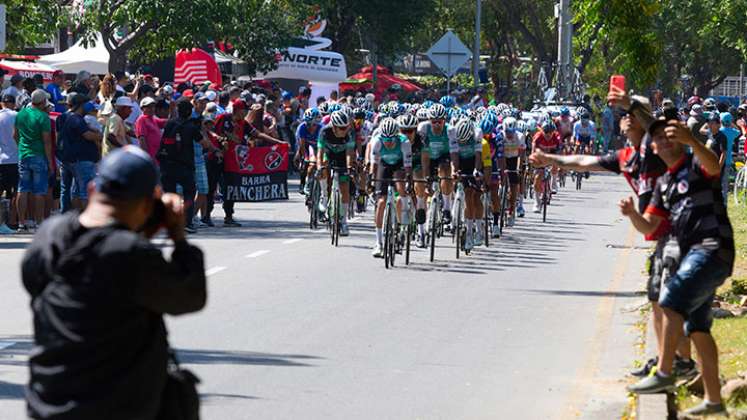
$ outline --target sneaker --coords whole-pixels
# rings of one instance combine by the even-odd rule
[[[16,232],[17,231],[15,231],[6,225],[5,224],[1,224],[3,225],[0,225],[0,234],[12,234]]]
[[[193,226],[195,225],[187,225],[186,227],[185,225],[184,231],[189,234],[193,234],[197,233],[197,229]]]
[[[474,240],[474,246],[482,246],[484,243],[484,241],[482,237],[482,233],[481,232],[477,232],[479,233],[476,233],[476,236]]]
[[[643,378],[648,376],[653,368],[653,367],[657,366],[658,362],[658,355],[657,357],[651,358],[641,367],[637,369],[630,372],[630,375],[637,377]]]
[[[696,364],[694,360],[685,360],[679,357],[677,357],[674,362],[673,369],[673,374],[679,379],[690,380],[699,374]]]
[[[677,378],[673,375],[665,377],[661,376],[658,373],[645,378],[634,384],[627,387],[627,391],[638,394],[651,394],[674,391],[676,387],[675,382]]]
[[[421,249],[426,248],[425,234],[421,234],[423,235],[419,235],[416,242],[416,247]]]
[[[310,186],[307,184],[308,185],[304,185],[302,190],[301,193],[302,194],[308,196],[309,196],[311,192],[310,190]]]
[[[374,247],[373,249],[372,256],[375,258],[383,258],[383,252],[381,244],[377,243]]]
[[[451,214],[449,210],[444,210],[443,213],[443,221],[444,225],[451,225],[452,219]]]
[[[29,229],[27,225],[23,224],[19,224],[16,232],[19,233],[29,233]]]
[[[200,229],[206,228],[209,226],[201,220],[199,219],[198,219],[194,221],[194,226],[195,228]]]
[[[209,227],[214,227],[214,224],[210,218],[206,218],[201,220],[202,223]]]
[[[345,236],[349,236],[349,231],[348,224],[346,223],[342,223],[340,226],[340,236],[347,237]]]
[[[533,213],[537,213],[537,214],[541,213],[541,205],[539,203],[535,203],[533,207]]]
[[[723,403],[710,403],[703,401],[702,403],[683,412],[684,416],[700,416],[727,413]]]
[[[493,225],[492,234],[492,238],[500,238],[500,227],[499,223],[494,223]]]
[[[234,220],[235,219],[228,217],[230,218],[225,218],[223,224],[224,227],[241,227],[242,225]]]
[[[517,208],[517,217],[521,218],[525,217],[525,210],[523,207],[523,205],[519,205]]]
[[[323,198],[322,198],[319,203],[319,211],[326,214],[327,210],[327,204],[325,199]]]
[[[514,216],[510,216],[508,219],[507,223],[507,227],[513,227],[515,224],[515,220]]]
[[[471,236],[467,236],[465,239],[464,249],[466,253],[467,252],[471,251],[474,246],[473,240]]]

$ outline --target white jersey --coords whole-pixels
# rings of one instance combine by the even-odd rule
[[[412,154],[411,145],[408,139],[404,135],[398,134],[394,147],[390,148],[386,147],[381,139],[380,135],[373,136],[371,142],[371,157],[373,162],[380,165],[382,162],[387,165],[396,165],[401,162],[405,168],[412,168]]]

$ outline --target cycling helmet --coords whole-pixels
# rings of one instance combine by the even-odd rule
[[[412,129],[417,128],[419,122],[417,118],[411,114],[407,113],[399,117],[398,120],[399,127],[402,129]]]
[[[439,103],[443,105],[444,107],[449,108],[453,107],[455,105],[455,101],[453,97],[448,95],[447,95],[440,98]]]
[[[707,110],[711,110],[716,109],[716,101],[712,98],[708,98],[703,101],[703,105]]]
[[[742,113],[747,112],[747,104],[741,104],[740,106],[739,104],[738,111],[744,112]]]
[[[368,101],[363,97],[358,97],[360,98],[356,98],[355,103],[358,108],[364,108]]]
[[[352,121],[354,118],[354,110],[352,107],[345,105],[343,106],[342,106],[340,110],[347,114],[348,118],[348,119]]]
[[[304,121],[308,123],[314,121],[318,120],[320,116],[319,111],[317,108],[308,108],[304,113]]]
[[[476,111],[478,114],[483,114],[488,110],[483,106],[481,106],[477,108]]]
[[[508,133],[512,133],[516,131],[517,126],[517,122],[515,118],[511,117],[508,118],[507,118],[503,121],[503,125],[504,131]]]
[[[423,107],[425,107],[427,109],[431,108],[434,104],[435,103],[431,100],[427,100],[423,102]]]
[[[590,117],[589,113],[587,109],[582,107],[578,110],[577,115],[579,119],[589,119]]]
[[[331,124],[335,127],[348,127],[350,123],[350,118],[349,120],[348,114],[342,111],[338,110],[331,114]]]
[[[494,132],[498,124],[498,117],[491,113],[486,113],[483,117],[479,124],[480,128],[484,134],[488,134]]]
[[[448,115],[445,108],[442,104],[438,103],[439,104],[434,104],[429,110],[429,115],[430,119],[446,119]]]
[[[527,122],[527,131],[532,132],[534,132],[537,128],[537,122],[534,118],[530,118]]]
[[[326,115],[330,114],[329,107],[329,103],[327,102],[323,102],[318,106],[318,111],[322,114],[320,115]]]
[[[366,112],[364,109],[360,108],[355,108],[353,111],[353,115],[354,119],[364,119],[366,116]]]
[[[330,105],[328,110],[331,113],[341,110],[341,106],[339,103],[335,103]]]
[[[379,105],[377,109],[379,113],[384,112],[387,110],[387,104],[382,103],[382,104]]]
[[[456,129],[457,139],[461,144],[466,143],[475,136],[474,129],[474,125],[472,121],[465,118],[458,121],[456,125]]]
[[[385,138],[391,138],[398,134],[399,130],[399,125],[394,118],[386,118],[381,122],[380,129],[380,135]]]
[[[516,108],[512,108],[511,111],[511,116],[516,119],[518,120],[521,119],[521,112],[520,110]]]
[[[696,96],[693,96],[689,98],[687,103],[689,108],[696,104],[700,104],[702,103],[702,99],[700,97]]]
[[[560,108],[560,115],[563,116],[570,116],[571,114],[569,108],[565,106],[564,106]]]
[[[548,120],[542,125],[542,128],[545,133],[549,133],[556,130],[556,126],[555,125],[552,121]]]
[[[499,114],[500,114],[505,110],[510,108],[507,104],[503,103],[499,103],[499,104],[495,106],[495,111]]]
[[[516,125],[516,130],[521,133],[525,133],[527,129],[527,126],[525,121],[521,120],[517,120]]]
[[[429,110],[426,108],[421,108],[417,110],[416,115],[417,119],[420,121],[425,121],[429,119]]]

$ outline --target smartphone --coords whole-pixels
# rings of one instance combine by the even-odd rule
[[[612,75],[610,79],[610,92],[612,86],[616,87],[624,92],[625,88],[626,80],[624,75]]]

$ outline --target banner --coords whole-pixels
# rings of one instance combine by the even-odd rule
[[[222,86],[222,76],[219,68],[214,58],[209,54],[203,50],[194,47],[192,50],[181,50],[176,53],[175,64],[174,83],[178,84],[187,81],[197,84],[209,81],[218,86]]]
[[[289,163],[289,144],[280,144],[269,147],[252,147],[240,145],[226,151],[224,158],[224,179],[225,183],[224,200],[240,202],[253,202],[275,200],[288,200],[287,174]]]

